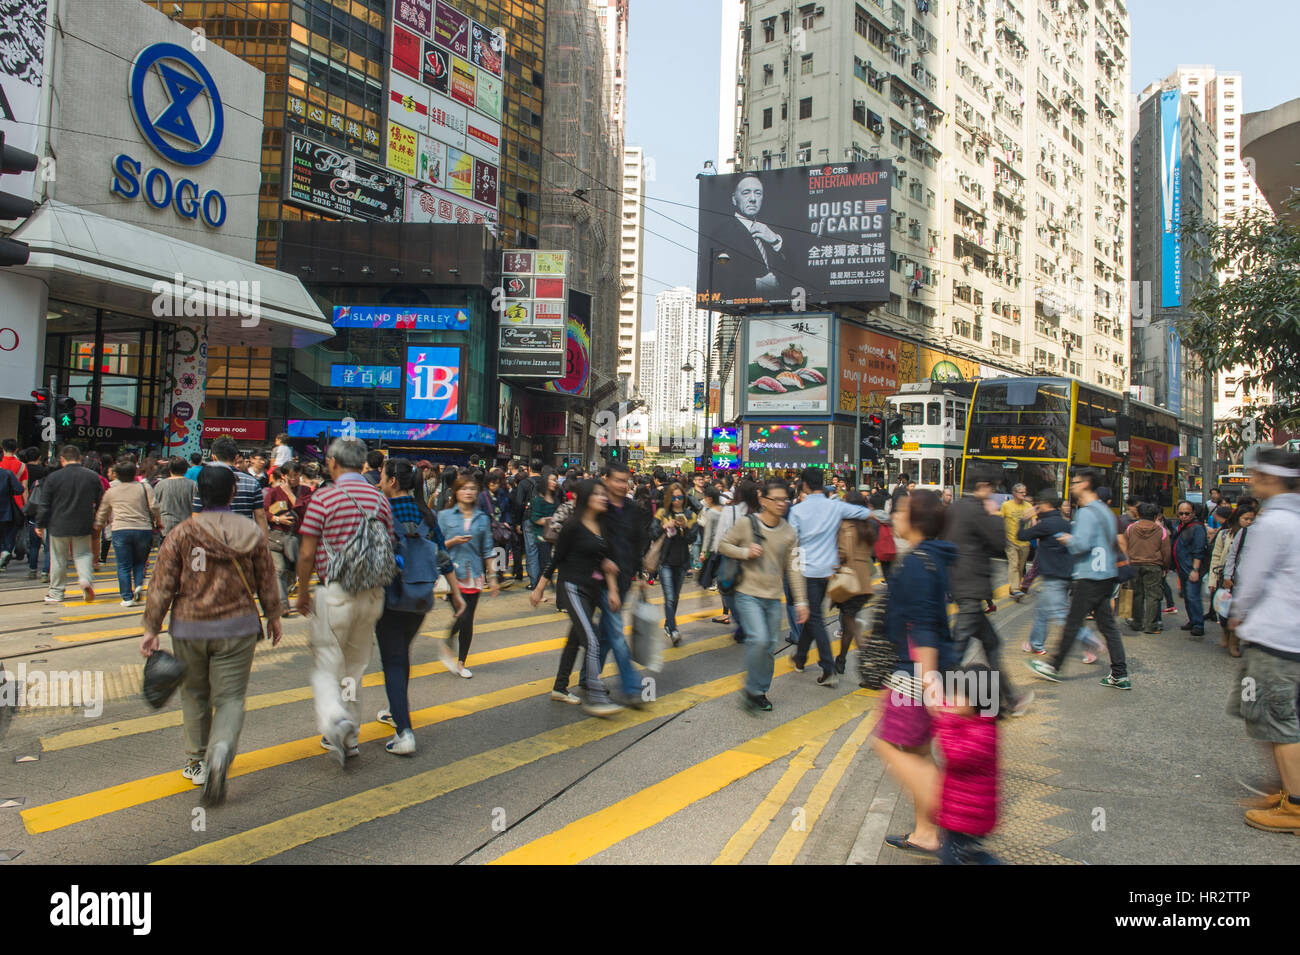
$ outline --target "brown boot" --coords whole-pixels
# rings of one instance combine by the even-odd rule
[[[1231,657],[1241,657],[1238,637],[1234,631],[1229,630],[1227,639],[1228,651]]]
[[[1277,807],[1270,809],[1251,810],[1246,813],[1245,824],[1264,831],[1300,833],[1300,805],[1291,802],[1289,798],[1284,798]]]
[[[1267,810],[1279,807],[1286,794],[1280,790],[1266,795],[1243,797],[1237,801],[1242,808],[1254,810]]]

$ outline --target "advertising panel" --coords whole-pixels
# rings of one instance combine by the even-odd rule
[[[498,120],[502,119],[502,80],[481,69],[479,69],[477,80],[476,108],[491,118]]]
[[[441,45],[449,49],[458,56],[465,57],[469,55],[469,33],[470,19],[447,4],[439,0],[435,4],[433,31],[433,39]]]
[[[425,41],[422,45],[421,80],[426,86],[443,95],[449,95],[451,65],[449,52],[431,41]]]
[[[472,107],[475,103],[476,93],[476,73],[474,67],[465,60],[453,56],[452,61],[451,84],[451,92],[452,98]]]
[[[1181,307],[1181,301],[1181,150],[1180,122],[1179,118],[1180,90],[1161,91],[1159,103],[1159,117],[1161,133],[1162,283],[1162,307]]]
[[[567,434],[567,412],[559,411],[541,412],[536,415],[535,432],[538,436],[563,436]]]
[[[1168,377],[1166,401],[1167,410],[1176,417],[1181,417],[1181,390],[1182,386],[1181,373],[1181,340],[1176,325],[1170,321],[1166,332],[1167,348],[1167,373]]]
[[[414,183],[407,191],[406,222],[435,222],[465,224],[485,224],[492,226],[498,222],[496,210],[487,208],[435,187]]]
[[[392,65],[394,70],[413,79],[421,79],[421,56],[423,45],[421,38],[417,34],[395,25],[393,37],[393,54]]]
[[[292,437],[316,438],[323,430],[330,437],[348,435],[367,440],[450,442],[496,445],[496,429],[476,424],[460,424],[430,421],[355,421],[345,425],[341,420],[317,419],[289,419],[285,431]]]
[[[395,0],[393,10],[394,19],[415,32],[425,37],[430,37],[433,26],[433,0]]]
[[[27,0],[21,3],[6,3],[0,6],[0,34],[5,52],[0,69],[0,88],[6,109],[0,110],[0,129],[6,145],[32,153],[36,152],[40,122],[40,105],[45,59],[45,25],[47,17],[47,0]],[[34,198],[35,171],[8,175],[3,182],[5,191],[26,199]]]
[[[570,289],[568,315],[566,327],[567,335],[563,376],[558,379],[545,382],[545,390],[576,396],[586,396],[589,390],[590,376],[590,318],[591,296],[585,293]]]
[[[390,121],[388,125],[387,154],[389,168],[412,177],[417,175],[417,162],[418,144],[422,134]]]
[[[268,428],[266,420],[205,418],[203,425],[202,438],[209,440],[224,436],[228,436],[238,441],[266,441]]]
[[[748,424],[745,429],[747,437],[744,458],[746,466],[764,468],[794,468],[829,464],[829,426],[822,424]]]
[[[426,134],[430,132],[430,99],[433,94],[418,83],[398,75],[393,75],[390,82],[389,99],[389,120],[417,132]]]
[[[791,412],[828,413],[829,407],[831,316],[827,314],[805,314],[790,316],[749,318],[745,323],[744,412],[750,414],[778,414]]]
[[[401,369],[396,366],[346,365],[330,365],[330,387],[342,388],[395,389],[399,387]]]
[[[699,303],[725,307],[787,305],[801,298],[811,303],[832,302],[884,303],[889,297],[890,194],[894,172],[891,161],[872,161],[700,177],[699,184],[699,252],[696,289]],[[726,251],[730,260],[712,269],[713,289],[708,289],[710,254]]]
[[[474,192],[474,158],[469,153],[449,146],[447,150],[447,173],[448,187],[451,192],[466,199],[472,199]]]
[[[291,151],[291,169],[286,199],[293,203],[351,219],[397,222],[402,221],[407,181],[404,177],[327,146],[293,135]]]
[[[835,410],[843,412],[858,413],[885,409],[885,396],[897,392],[899,384],[898,355],[900,342],[893,337],[877,333],[842,320],[839,327],[838,393]]]
[[[735,428],[713,428],[712,433],[712,445],[711,466],[712,470],[729,470],[738,469],[740,465],[739,431]]]
[[[502,286],[504,293],[502,323],[513,327],[540,326],[562,328],[566,321],[566,299],[567,251],[545,251],[507,250],[502,253]]]
[[[446,188],[446,145],[426,135],[420,135],[414,175],[421,185]]]
[[[404,417],[411,420],[451,421],[457,418],[459,393],[460,348],[452,347],[414,345],[407,347],[404,401]]]
[[[941,351],[913,343],[900,341],[898,345],[898,378],[901,383],[929,381],[948,382],[973,381],[979,377],[979,365],[975,362],[962,358],[951,356]]]
[[[469,312],[462,308],[454,307],[376,306],[335,306],[333,312],[333,327],[338,328],[397,329],[428,331],[464,331],[470,327]]]
[[[564,369],[564,331],[559,328],[513,327],[500,327],[499,335],[498,374],[503,376],[553,378],[562,374]]]
[[[470,60],[482,70],[497,77],[501,77],[503,68],[504,38],[495,34],[485,26],[472,21],[470,35]]]

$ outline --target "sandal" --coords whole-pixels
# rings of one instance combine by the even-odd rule
[[[886,836],[885,843],[899,850],[916,852],[928,855],[937,855],[938,849],[930,849],[919,845],[912,842],[910,838],[912,832],[904,836]]]
[[[712,618],[712,622],[722,624],[729,625],[731,622],[729,615],[719,615]]]

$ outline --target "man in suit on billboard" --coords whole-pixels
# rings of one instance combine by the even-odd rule
[[[758,220],[763,201],[763,185],[757,176],[747,175],[740,178],[732,195],[733,215],[722,222],[716,237],[720,245],[733,253],[728,275],[735,280],[737,293],[746,296],[751,293],[768,298],[781,290],[777,272],[785,267],[784,239],[769,226]]]

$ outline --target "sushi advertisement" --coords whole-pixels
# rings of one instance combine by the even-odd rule
[[[792,412],[824,414],[829,411],[828,382],[830,375],[831,317],[827,315],[798,315],[778,318],[749,318],[746,323],[746,329],[745,414],[782,414]]]

